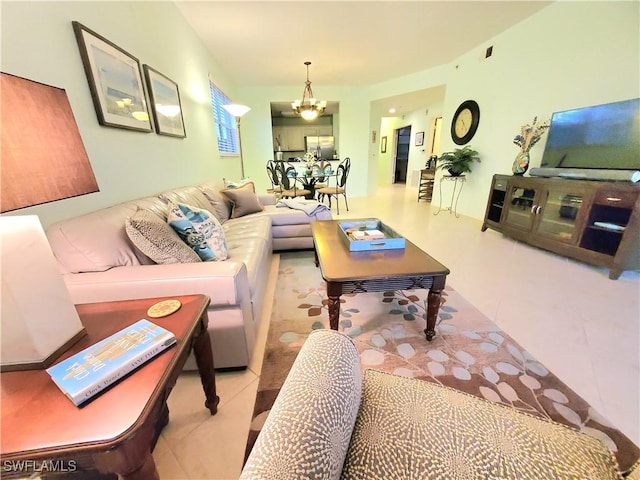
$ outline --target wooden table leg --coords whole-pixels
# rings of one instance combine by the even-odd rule
[[[327,282],[328,310],[329,316],[330,328],[337,331],[339,326],[340,304],[340,297],[342,292],[342,288],[341,284],[337,283]]]
[[[441,299],[442,290],[436,290],[432,288],[429,291],[427,299],[427,325],[424,331],[427,340],[430,342],[435,335],[435,326],[440,305]]]
[[[144,425],[133,435],[116,448],[96,453],[92,456],[95,464],[100,472],[117,473],[122,480],[160,480],[151,451],[151,446],[155,431],[155,422],[150,421]]]
[[[123,480],[160,480],[160,477],[157,471],[155,463],[152,454],[149,452],[145,453],[141,467],[133,472],[125,474],[121,474],[120,477]]]
[[[217,414],[217,406],[219,402],[219,398],[216,393],[215,376],[213,359],[210,338],[207,330],[208,320],[205,312],[201,321],[201,330],[194,336],[193,347],[194,355],[200,376],[203,388],[206,398],[205,406],[210,410],[211,415]]]

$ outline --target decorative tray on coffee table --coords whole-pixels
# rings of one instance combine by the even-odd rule
[[[350,251],[384,250],[385,249],[403,249],[405,246],[405,238],[378,219],[372,218],[368,219],[360,219],[338,222],[338,228],[342,238]]]

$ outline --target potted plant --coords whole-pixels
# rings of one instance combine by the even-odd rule
[[[452,152],[444,152],[437,160],[437,168],[447,170],[451,176],[458,176],[471,171],[471,164],[476,161],[480,163],[479,153],[471,148],[469,144],[464,147],[456,149]]]

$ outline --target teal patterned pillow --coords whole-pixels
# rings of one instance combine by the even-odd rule
[[[203,261],[209,261],[226,260],[228,256],[227,251],[227,247],[222,226],[214,215],[203,209],[179,203],[171,203],[169,210],[167,221],[185,243],[196,252]]]

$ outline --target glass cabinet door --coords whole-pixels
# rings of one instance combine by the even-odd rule
[[[526,188],[514,182],[510,182],[507,197],[509,200],[506,216],[504,221],[511,226],[515,226],[527,230],[532,228],[535,215],[535,203],[537,199],[538,193],[536,189]]]
[[[558,188],[548,190],[546,200],[537,213],[539,218],[536,233],[547,236],[551,236],[555,239],[568,243],[572,242],[578,231],[577,229],[578,221],[581,217],[580,213],[583,202],[583,194],[579,192],[568,192],[567,189]]]

